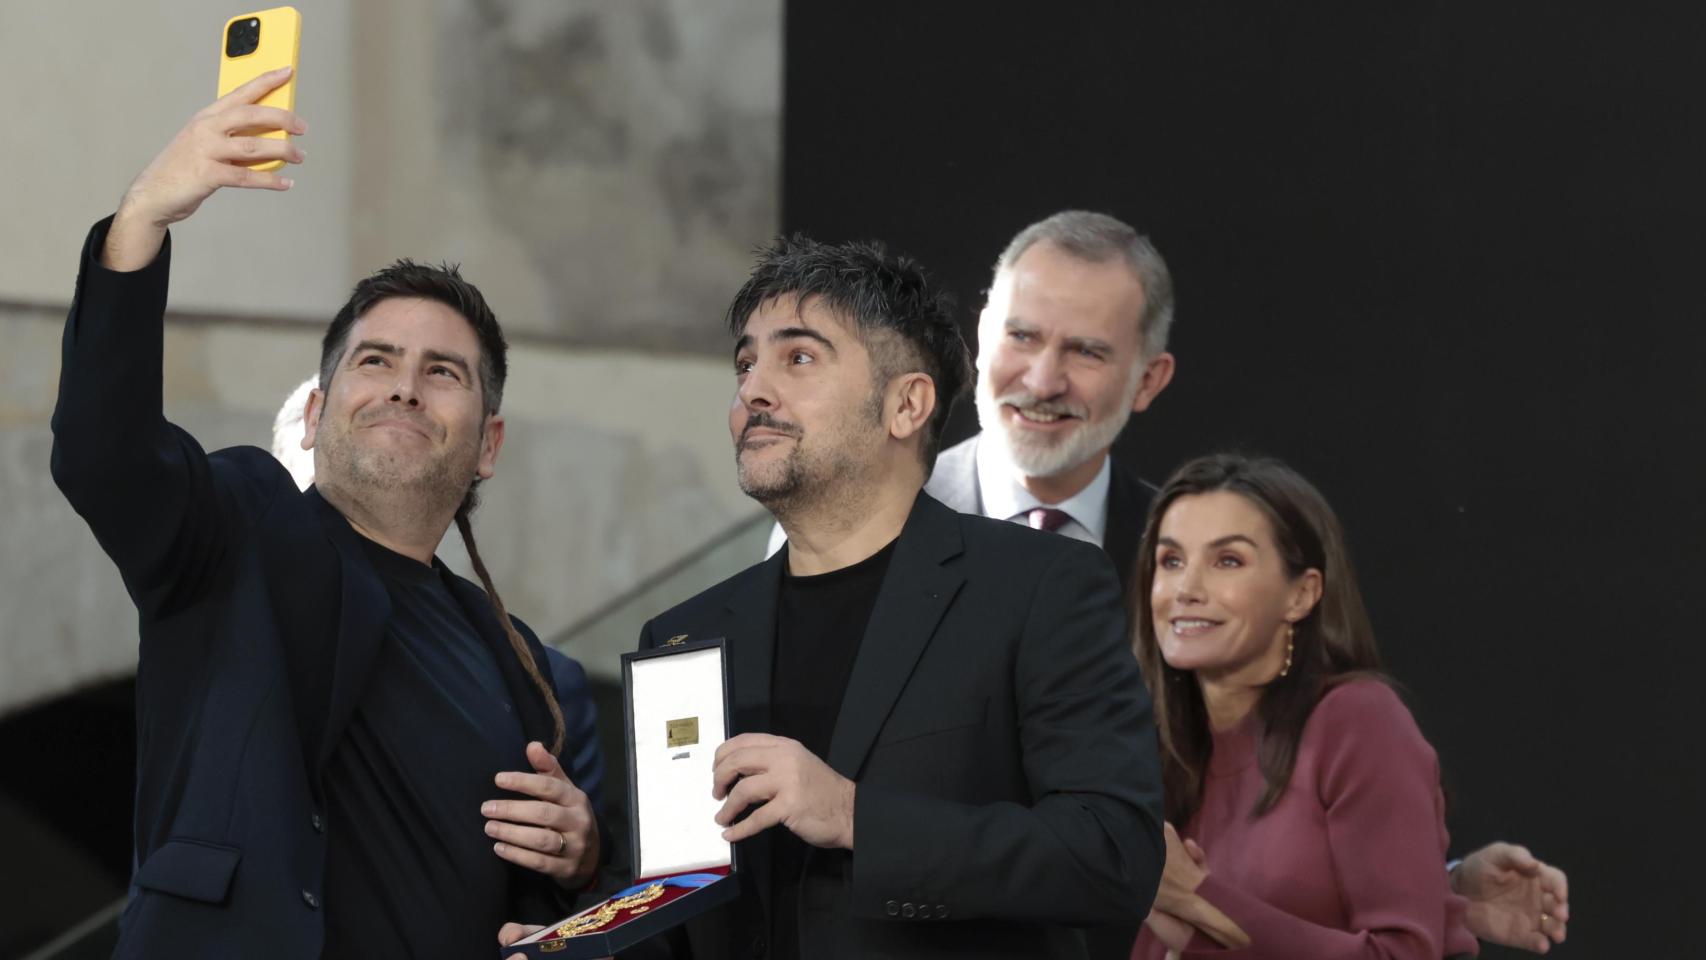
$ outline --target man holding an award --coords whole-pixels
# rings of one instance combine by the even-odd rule
[[[866,245],[828,245],[790,238],[768,248],[729,310],[737,388],[729,416],[741,487],[773,512],[788,535],[786,550],[651,620],[642,632],[643,649],[718,641],[727,672],[729,736],[708,759],[710,801],[686,789],[648,797],[648,769],[691,762],[705,710],[646,703],[631,689],[630,720],[640,818],[655,821],[666,802],[693,828],[734,844],[738,894],[646,943],[679,957],[1082,957],[1079,926],[1140,918],[1147,912],[1164,862],[1159,781],[1150,703],[1128,644],[1119,586],[1107,555],[1089,544],[951,510],[923,493],[949,407],[971,376],[968,351],[944,303],[914,263]],[[668,883],[723,883],[715,877],[686,881],[674,876],[626,895],[663,897]],[[714,651],[697,653],[712,669],[698,685],[716,684]],[[592,914],[567,934],[609,921]],[[664,835],[655,824],[638,832],[642,842]],[[689,732],[675,716],[697,718]]]

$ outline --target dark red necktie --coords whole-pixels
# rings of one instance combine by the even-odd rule
[[[1057,509],[1045,507],[1036,507],[1027,512],[1028,523],[1032,528],[1050,532],[1054,532],[1071,520],[1071,516],[1064,511]]]

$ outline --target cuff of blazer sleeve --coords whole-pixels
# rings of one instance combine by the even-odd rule
[[[78,280],[76,320],[81,327],[85,318],[164,316],[167,297],[171,251],[171,237],[169,231],[163,240],[160,250],[149,264],[134,271],[114,271],[101,264],[100,255],[114,216],[109,216],[95,223],[87,235],[81,258]],[[123,311],[115,309],[117,302],[126,305]],[[142,326],[127,322],[126,327]]]
[[[916,821],[904,796],[881,788],[862,784],[857,787],[854,815],[855,848],[851,856],[851,913],[856,917],[904,920],[901,907],[923,903],[934,905],[947,902],[940,895],[944,891],[925,891],[920,864],[930,860],[929,851],[919,848],[907,825]]]
[[[171,253],[171,234],[169,229],[162,239],[161,247],[149,264],[132,271],[118,271],[110,269],[101,263],[100,256],[116,214],[98,220],[88,233],[83,253],[85,266],[97,270],[103,275],[112,278],[139,277],[168,267]]]

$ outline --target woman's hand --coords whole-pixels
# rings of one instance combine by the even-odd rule
[[[1189,916],[1199,899],[1194,892],[1207,876],[1207,871],[1192,855],[1172,824],[1168,823],[1164,825],[1166,851],[1166,863],[1153,908],[1177,916]]]
[[[1251,939],[1234,921],[1195,892],[1208,875],[1205,852],[1192,841],[1183,840],[1171,823],[1164,825],[1166,848],[1166,864],[1151,915],[1162,914],[1161,929],[1146,920],[1158,937],[1172,949],[1173,943],[1168,938],[1178,932],[1166,921],[1175,920],[1200,930],[1224,946],[1235,949],[1249,945]]]
[[[1189,923],[1173,915],[1154,908],[1145,920],[1145,925],[1157,939],[1168,948],[1170,954],[1183,950],[1192,938],[1196,928]]]

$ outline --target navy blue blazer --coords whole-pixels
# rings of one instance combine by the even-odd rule
[[[321,895],[326,846],[344,825],[326,822],[320,778],[369,677],[390,614],[389,596],[348,522],[312,489],[301,493],[271,454],[250,446],[205,453],[193,437],[165,419],[162,407],[163,326],[171,240],[152,264],[131,274],[108,271],[97,260],[110,220],[95,225],[88,238],[64,337],[52,459],[53,478],[116,564],[139,613],[140,654],[137,681],[138,759],[132,897],[120,920],[119,957],[320,957],[324,935]],[[569,730],[561,763],[574,781],[598,802],[603,772],[585,674],[576,662],[543,647],[528,627],[516,621],[537,663],[552,677]],[[518,663],[483,591],[458,577],[451,589],[493,652],[527,737],[550,742],[548,707]],[[518,919],[547,922],[563,912],[567,902],[548,877],[512,866],[511,890]]]

